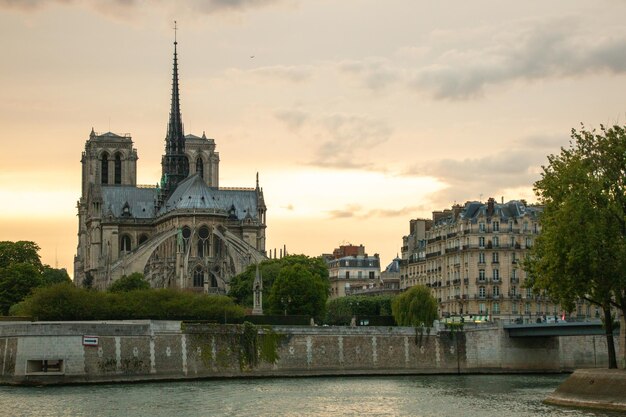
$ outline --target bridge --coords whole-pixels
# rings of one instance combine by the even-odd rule
[[[605,335],[605,331],[600,320],[592,320],[594,321],[576,322],[538,323],[520,324],[505,324],[503,327],[510,337],[540,337],[565,336]],[[619,325],[614,330],[614,335],[619,335]]]

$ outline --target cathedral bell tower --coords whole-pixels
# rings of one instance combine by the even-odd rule
[[[163,204],[176,188],[178,184],[186,178],[189,174],[189,162],[185,152],[185,140],[181,115],[180,108],[177,60],[177,42],[175,35],[174,48],[172,89],[171,107],[166,138],[165,153],[162,158],[161,198]]]

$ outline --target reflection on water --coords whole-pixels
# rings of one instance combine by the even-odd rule
[[[615,416],[620,414],[602,413],[544,405],[540,402],[565,379],[566,375],[481,375],[449,376],[300,378],[186,381],[162,383],[53,387],[0,387],[0,415],[15,416],[61,416],[65,417],[84,416],[130,416],[179,417],[216,415],[241,416],[450,416],[458,417],[515,416]]]

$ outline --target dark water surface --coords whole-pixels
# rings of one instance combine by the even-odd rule
[[[470,375],[466,376],[434,376],[302,378],[213,380],[155,383],[53,387],[0,387],[0,416],[61,416],[65,417],[84,416],[145,416],[162,417],[215,416],[450,416],[458,417],[515,416],[615,416],[620,415],[544,405],[540,402],[565,379],[567,375]]]

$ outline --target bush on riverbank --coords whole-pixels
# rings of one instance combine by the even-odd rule
[[[204,320],[222,322],[226,316],[230,322],[242,321],[244,314],[243,308],[235,304],[231,297],[200,294],[169,289],[148,289],[114,293],[93,291],[81,288],[77,288],[70,284],[59,284],[54,286],[37,289],[33,294],[11,308],[10,315],[29,316],[37,320],[55,321],[88,320],[116,320],[139,319],[172,320]]]
[[[381,295],[377,296],[352,296],[336,298],[331,300],[327,303],[327,310],[325,323],[332,325],[349,325],[351,321],[352,317],[365,317],[372,318],[378,316],[391,316],[391,303],[394,296],[386,295]]]

